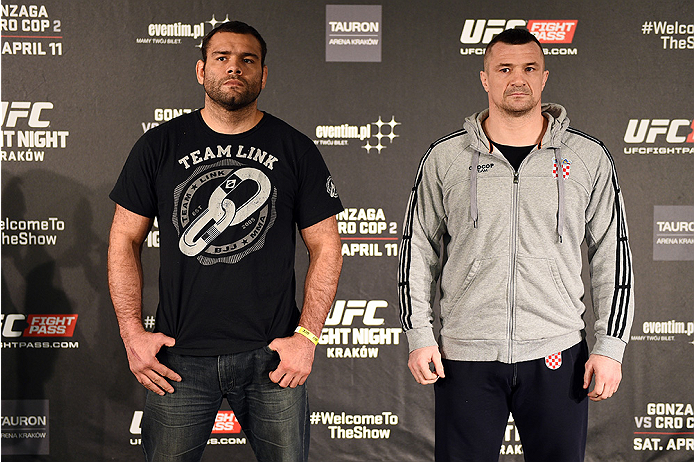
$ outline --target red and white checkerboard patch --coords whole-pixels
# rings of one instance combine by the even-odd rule
[[[555,370],[559,368],[562,364],[562,357],[561,352],[557,352],[559,353],[552,354],[545,357],[545,363],[548,368],[552,370]]]
[[[571,161],[567,159],[563,159],[562,162],[562,174],[564,179],[568,178],[569,177]],[[557,161],[555,157],[554,161],[552,175],[553,173],[553,178],[557,178]]]

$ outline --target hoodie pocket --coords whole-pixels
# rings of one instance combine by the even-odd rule
[[[457,289],[450,298],[445,296],[441,301],[441,317],[442,327],[441,334],[450,338],[466,340],[501,339],[505,338],[507,329],[508,255],[491,258],[475,260],[461,285],[457,287],[455,275],[445,275],[442,284],[446,287],[453,287]]]
[[[514,338],[518,340],[532,340],[557,336],[573,331],[582,329],[584,325],[578,310],[573,304],[560,276],[556,263],[553,259],[535,258],[524,256],[517,256],[517,273],[515,299],[515,333]]]

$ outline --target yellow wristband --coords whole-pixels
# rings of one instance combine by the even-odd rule
[[[310,331],[307,329],[301,326],[297,326],[296,330],[295,328],[295,333],[299,333],[307,338],[316,345],[319,343],[319,337],[318,337]]]

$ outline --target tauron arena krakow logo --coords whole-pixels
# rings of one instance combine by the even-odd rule
[[[485,48],[478,45],[486,45],[497,35],[507,29],[518,28],[525,28],[537,37],[538,41],[543,44],[544,54],[549,55],[575,55],[579,52],[574,48],[563,48],[547,47],[551,45],[570,44],[573,40],[578,20],[547,20],[501,19],[465,19],[460,37],[460,43],[464,45],[460,50],[460,55],[484,55]]]
[[[677,206],[667,205],[654,205],[653,220],[653,260],[658,261],[694,261],[694,205],[681,205]]]
[[[381,21],[382,9],[381,5],[326,5],[326,62],[381,62],[382,34]]]
[[[202,265],[211,265],[217,263],[235,264],[252,252],[263,248],[266,234],[275,222],[277,191],[265,173],[258,169],[248,167],[232,159],[225,159],[217,163],[197,168],[186,181],[178,185],[174,193],[174,204],[173,223],[179,234],[179,249],[184,255],[197,258]]]

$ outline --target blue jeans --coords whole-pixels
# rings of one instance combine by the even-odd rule
[[[164,352],[159,355],[160,361],[183,377],[181,382],[171,382],[176,392],[160,396],[148,390],[142,423],[142,442],[146,460],[150,462],[191,462],[200,460],[212,430],[222,399],[226,398],[258,460],[262,462],[305,462],[308,458],[309,435],[308,412],[308,399],[305,385],[294,388],[283,388],[269,380],[269,373],[279,365],[279,355],[266,346],[260,349],[235,354],[209,357],[188,356]]]

